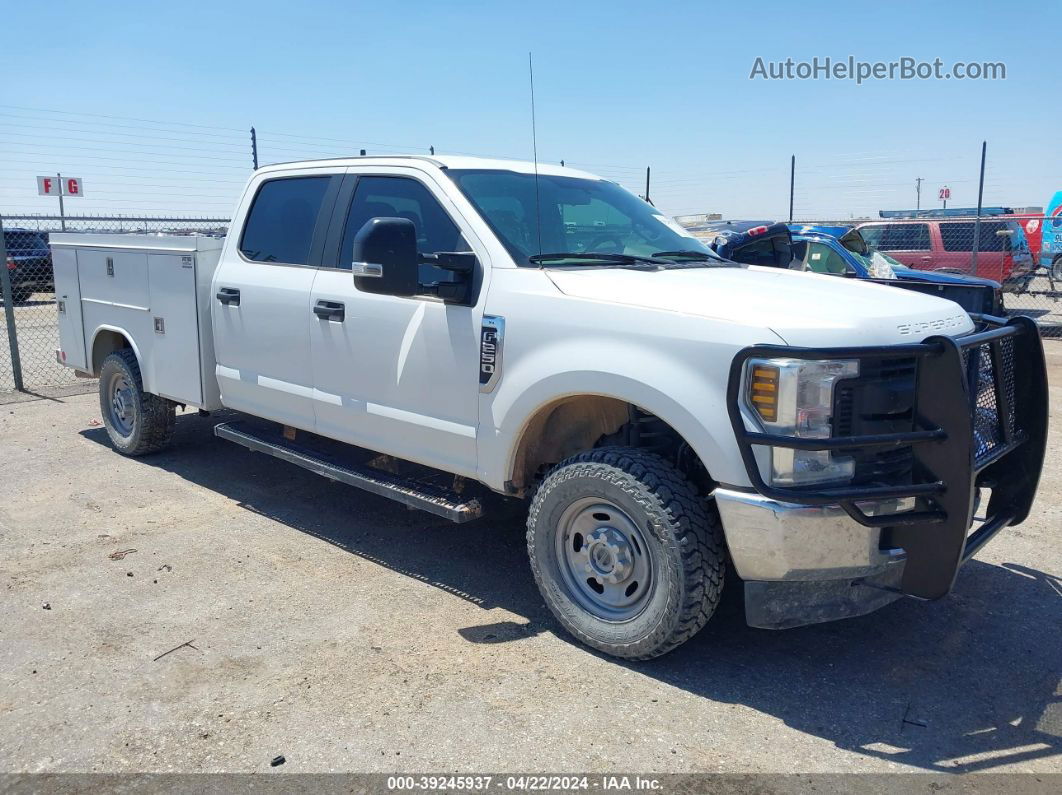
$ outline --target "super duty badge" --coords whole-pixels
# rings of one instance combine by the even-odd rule
[[[504,318],[498,316],[484,315],[481,330],[479,378],[480,392],[491,392],[495,387],[501,373],[502,354],[504,331]]]

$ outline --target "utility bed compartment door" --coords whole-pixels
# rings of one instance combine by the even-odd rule
[[[203,401],[201,380],[199,331],[197,314],[196,267],[195,257],[190,254],[160,254],[147,254],[147,266],[152,336],[151,356],[146,358],[146,366],[150,373],[144,376],[152,385],[155,393],[183,403],[201,405]]]
[[[68,248],[56,248],[53,252],[53,265],[55,292],[57,303],[59,335],[59,359],[62,363],[86,372],[89,368],[83,329],[81,298],[76,250]]]
[[[148,275],[146,265],[147,255],[143,252],[100,249],[78,249],[77,258],[83,300],[98,304],[147,311],[149,303]]]

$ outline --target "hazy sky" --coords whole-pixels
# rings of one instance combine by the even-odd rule
[[[1042,205],[1062,184],[1062,157],[1057,144],[1062,117],[1051,53],[1057,52],[1062,3],[833,3],[413,2],[265,2],[91,3],[86,2],[4,3],[4,46],[0,53],[0,211],[56,211],[56,200],[37,198],[34,176],[59,170],[85,179],[86,197],[69,201],[68,212],[228,214],[250,167],[248,127],[258,128],[261,162],[368,152],[457,152],[531,159],[527,52],[534,51],[539,158],[583,167],[642,191],[645,166],[653,168],[651,198],[669,214],[715,211],[730,217],[784,217],[788,211],[789,157],[797,155],[795,216],[842,218],[915,205],[915,177],[923,177],[923,205],[937,206],[937,188],[948,183],[954,207],[975,205],[981,140],[988,140],[985,204]],[[846,58],[881,60],[1003,61],[1006,81],[750,81],[754,60]]]

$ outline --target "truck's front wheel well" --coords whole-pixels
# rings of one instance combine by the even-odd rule
[[[111,353],[132,347],[131,342],[120,332],[106,329],[100,331],[93,341],[92,353],[90,362],[92,374],[98,375],[104,361]]]
[[[671,463],[700,489],[706,491],[711,488],[711,478],[707,469],[690,446],[677,431],[660,418],[628,402],[609,397],[585,395],[565,398],[541,409],[527,425],[516,453],[510,485],[512,492],[522,494],[543,477],[550,467],[573,455],[596,447],[619,445],[644,449],[656,453]]]

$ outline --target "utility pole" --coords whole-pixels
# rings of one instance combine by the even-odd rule
[[[253,170],[258,170],[258,157],[256,133],[255,129],[252,125],[250,129]]]
[[[793,223],[794,207],[795,168],[795,154],[791,156],[791,173],[790,186],[789,209],[789,223]]]
[[[7,254],[2,222],[0,217],[0,304],[4,309],[13,380],[15,389],[22,392],[24,388],[14,312],[14,299],[10,273],[4,265],[7,259]]]
[[[971,273],[976,275],[976,269],[978,257],[979,241],[979,235],[981,219],[986,155],[987,142],[983,140],[981,154],[980,171],[977,206],[977,213],[974,228],[974,237],[973,244]]]
[[[920,204],[921,184],[924,178],[918,177],[916,179],[916,209],[920,209]]]
[[[59,186],[59,195],[58,193],[61,225],[61,230],[65,232],[66,230],[65,216],[63,198],[64,189],[61,174],[57,172],[57,178]]]

